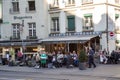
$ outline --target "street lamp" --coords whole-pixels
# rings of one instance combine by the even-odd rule
[[[109,53],[109,44],[108,46],[109,42],[108,36],[109,38],[108,34],[109,36],[108,25],[108,0],[106,0],[106,32],[107,44],[107,50]]]
[[[22,20],[22,25],[21,23],[20,29],[21,39],[21,43],[23,56],[23,60],[25,60],[24,49],[23,36],[23,30],[24,24],[24,20]]]

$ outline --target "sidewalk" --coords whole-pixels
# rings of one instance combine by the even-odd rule
[[[76,76],[83,75],[94,76],[109,77],[113,77],[120,78],[120,64],[112,64],[110,65],[99,65],[95,68],[87,68],[87,70],[80,70],[77,68],[69,68],[71,69],[64,68],[60,68],[52,69],[44,68],[36,69],[33,67],[22,67],[16,66],[10,67],[6,65],[4,66],[0,65],[0,71],[10,71],[25,72],[35,72],[43,74],[56,74],[67,75]]]

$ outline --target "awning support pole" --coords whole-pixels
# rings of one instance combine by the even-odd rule
[[[68,43],[68,53],[69,51],[69,41]]]

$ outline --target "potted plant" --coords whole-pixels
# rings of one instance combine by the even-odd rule
[[[87,56],[85,51],[83,50],[81,50],[79,56],[79,69],[81,70],[85,70],[86,68]]]

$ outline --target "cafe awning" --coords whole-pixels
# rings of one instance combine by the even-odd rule
[[[57,37],[52,37],[46,38],[40,41],[44,43],[50,42],[49,43],[63,42],[67,43],[68,42],[78,43],[79,42],[84,42],[90,40],[92,38],[97,37],[93,35],[91,36],[71,36]]]

